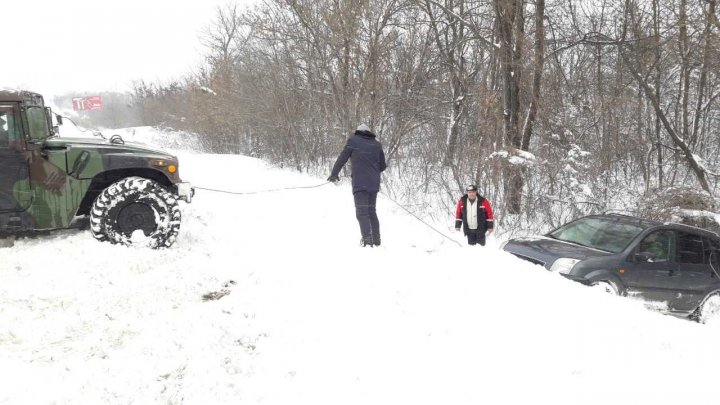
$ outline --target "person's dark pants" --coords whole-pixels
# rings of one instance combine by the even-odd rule
[[[480,229],[468,229],[467,236],[469,246],[470,245],[474,245],[478,244],[484,247],[486,239],[485,235],[485,231]]]
[[[360,228],[361,233],[363,240],[366,245],[380,245],[380,237],[379,222],[376,211],[377,192],[358,191],[353,193],[356,210],[356,215]]]

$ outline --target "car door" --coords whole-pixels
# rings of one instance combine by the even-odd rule
[[[713,250],[709,238],[700,234],[689,231],[678,231],[677,251],[678,271],[671,274],[669,285],[674,291],[673,298],[670,302],[672,309],[680,311],[690,311],[695,309],[703,298],[710,287],[718,282],[717,276],[711,266],[711,260],[717,261],[711,254]]]
[[[16,217],[18,212],[26,211],[32,203],[32,192],[31,188],[28,161],[26,157],[25,142],[21,128],[19,110],[17,103],[0,103],[0,214],[5,218]]]
[[[33,197],[32,216],[35,222],[36,229],[45,229],[64,228],[71,222],[77,210],[81,196],[77,187],[73,189],[73,184],[67,174],[66,146],[62,145],[48,145],[46,141],[52,133],[46,109],[36,105],[25,107],[24,113],[27,126],[27,139],[26,147],[29,158],[29,167],[30,179],[33,189]]]
[[[709,251],[705,252],[709,255],[709,261],[710,269],[713,273],[714,278],[718,280],[717,282],[720,283],[720,239],[714,238],[707,238],[707,242],[706,249],[709,248]]]
[[[623,267],[625,271],[622,277],[626,284],[628,295],[637,296],[647,301],[660,302],[666,302],[674,296],[669,283],[671,275],[677,273],[678,264],[674,259],[676,248],[676,232],[666,229],[652,232],[647,235],[638,243],[633,255]]]

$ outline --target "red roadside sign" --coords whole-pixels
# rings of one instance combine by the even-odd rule
[[[91,96],[89,97],[74,97],[72,100],[73,110],[102,110],[102,101],[101,96]]]

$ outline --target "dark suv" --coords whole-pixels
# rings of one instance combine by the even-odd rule
[[[653,221],[630,216],[613,214],[583,216],[542,236],[512,239],[504,244],[502,248],[518,257],[543,266],[548,270],[560,273],[567,278],[588,285],[600,285],[610,292],[619,295],[638,296],[648,301],[661,303],[664,311],[702,321],[720,311],[720,237],[715,233],[685,225]]]

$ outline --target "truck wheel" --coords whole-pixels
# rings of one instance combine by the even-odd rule
[[[174,242],[179,231],[181,216],[176,196],[171,193],[154,181],[139,177],[129,177],[112,184],[100,193],[93,203],[90,215],[90,228],[93,235],[97,240],[128,245],[145,245],[154,248],[170,247]]]

